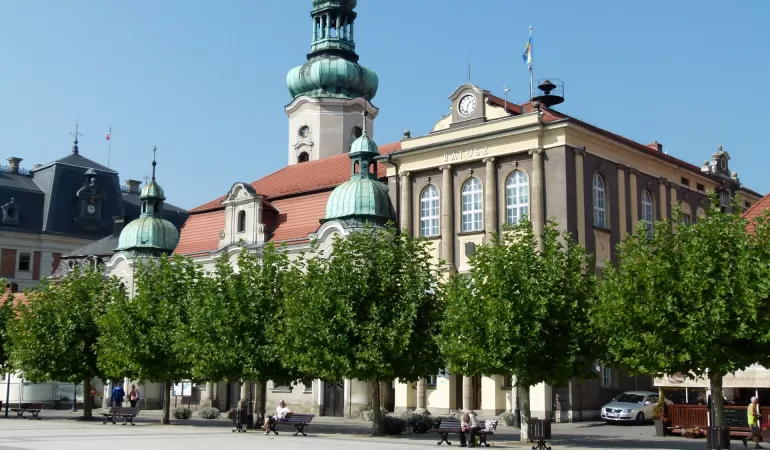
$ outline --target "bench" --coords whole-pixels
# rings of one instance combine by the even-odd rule
[[[429,430],[431,432],[439,433],[441,437],[441,441],[436,444],[440,445],[445,442],[448,446],[452,444],[448,440],[448,434],[458,434],[462,433],[460,419],[442,419],[438,428]],[[485,420],[481,419],[477,419],[477,424],[476,435],[479,439],[479,446],[484,445],[489,448],[490,444],[486,441],[489,435],[494,435],[498,421],[493,419],[492,424],[492,430],[485,430]],[[466,433],[470,434],[470,430]]]
[[[116,424],[115,419],[117,417],[121,417],[125,419],[124,426],[129,423],[133,426],[135,426],[133,419],[137,416],[140,411],[140,408],[133,407],[111,407],[108,412],[102,413],[104,417],[103,425],[111,421],[113,425]]]
[[[19,408],[12,408],[9,410],[17,413],[16,418],[23,417],[24,413],[29,413],[33,416],[28,418],[31,419],[35,418],[40,420],[39,413],[44,409],[44,404],[40,403],[22,403]]]
[[[292,413],[282,420],[278,421],[272,422],[269,429],[276,435],[279,433],[275,430],[277,425],[293,425],[296,429],[295,436],[301,434],[305,436],[304,428],[309,425],[312,420],[314,416],[313,414],[306,414]]]

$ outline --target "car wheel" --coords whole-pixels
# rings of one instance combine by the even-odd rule
[[[642,425],[645,421],[645,417],[643,412],[639,412],[637,416],[636,417],[636,424],[638,425]]]

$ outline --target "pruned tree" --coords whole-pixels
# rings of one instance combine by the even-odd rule
[[[97,323],[110,304],[123,302],[126,296],[118,279],[105,277],[102,272],[94,268],[84,269],[76,268],[74,272],[55,284],[44,280],[25,303],[17,302],[15,309],[17,316],[10,324],[10,358],[12,367],[23,374],[25,379],[35,382],[42,382],[52,380],[84,384],[84,419],[92,418],[91,381],[96,377],[104,379],[104,374],[97,362],[97,344],[102,332]]]
[[[209,287],[210,282],[201,268],[189,259],[177,255],[172,258],[162,258],[137,263],[134,274],[135,296],[130,299],[126,297],[109,305],[105,314],[99,322],[102,332],[98,347],[99,365],[110,379],[129,377],[145,382],[164,382],[162,423],[169,424],[170,388],[173,382],[190,378],[194,340],[190,336],[190,322],[191,308]]]
[[[10,367],[8,359],[9,335],[9,326],[14,317],[14,310],[13,306],[15,301],[13,294],[9,292],[4,298],[0,298],[0,366],[2,371],[7,374],[10,374]],[[5,279],[0,279],[0,285],[5,285]]]
[[[722,392],[722,377],[755,363],[768,364],[770,356],[770,228],[767,215],[756,219],[754,233],[747,233],[747,222],[736,213],[722,211],[715,198],[712,204],[705,217],[699,217],[694,224],[678,223],[681,216],[677,213],[674,220],[655,223],[652,238],[641,225],[637,234],[628,237],[619,247],[620,260],[617,268],[607,270],[600,286],[598,300],[592,314],[593,326],[606,343],[608,361],[623,366],[635,373],[659,377],[665,374],[681,373],[691,377],[708,376],[714,401],[716,426],[724,426],[724,398]]]
[[[520,394],[522,415],[521,440],[527,442],[530,419],[529,388],[540,383],[563,385],[573,378],[593,376],[592,363],[595,345],[589,329],[588,311],[595,292],[595,278],[584,270],[590,262],[582,248],[566,233],[558,233],[553,222],[546,225],[541,240],[541,252],[530,222],[523,221],[520,225],[504,227],[500,236],[495,236],[491,243],[479,246],[470,260],[470,273],[453,275],[444,290],[446,309],[441,338],[441,349],[447,360],[449,371],[467,376],[484,375],[515,375]]]
[[[410,382],[435,373],[443,366],[437,342],[442,308],[436,295],[435,276],[426,242],[397,232],[394,227],[382,228],[368,228],[335,239],[330,259],[324,256],[303,257],[291,265],[284,284],[284,319],[277,334],[283,359],[303,372],[328,380],[353,379],[372,382],[373,434],[378,435],[384,433],[384,422],[380,413],[380,381],[397,378]]]

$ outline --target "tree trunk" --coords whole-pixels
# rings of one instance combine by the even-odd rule
[[[168,381],[164,383],[164,387],[162,395],[163,401],[163,406],[161,422],[163,424],[170,424],[170,389],[173,385],[172,381]]]
[[[519,395],[521,414],[521,419],[520,438],[521,442],[530,442],[529,429],[531,421],[530,396],[530,386],[519,386]]]
[[[384,434],[384,421],[381,415],[380,406],[380,385],[379,380],[374,380],[372,383],[372,418],[373,416],[372,435],[375,436],[380,436]]]
[[[83,404],[83,418],[86,420],[92,420],[92,407],[91,384],[92,379],[86,378],[83,382],[84,397]]]
[[[106,382],[103,388],[102,409],[106,409],[112,406],[111,402],[112,384],[111,382]]]
[[[723,390],[723,378],[722,374],[714,373],[709,372],[710,385],[714,415],[712,426],[725,427],[724,401]]]

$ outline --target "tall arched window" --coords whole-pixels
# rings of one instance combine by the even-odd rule
[[[641,194],[642,214],[642,221],[645,225],[647,232],[648,238],[651,238],[653,234],[653,225],[654,219],[653,212],[654,210],[652,194],[648,189],[644,189]]]
[[[242,233],[245,232],[246,226],[246,215],[245,211],[240,211],[238,214],[238,224],[237,229],[238,233]]]
[[[482,206],[483,208],[482,196],[483,192],[481,182],[476,178],[471,178],[463,184],[462,191],[462,232],[478,231],[482,230]]]
[[[727,190],[722,190],[720,193],[720,204],[722,212],[726,213],[730,211],[731,201],[731,195],[729,191]]]
[[[506,184],[506,222],[510,224],[518,224],[522,218],[528,214],[528,195],[529,193],[528,178],[525,172],[516,170],[507,177]]]
[[[593,204],[594,218],[593,222],[594,226],[602,228],[608,228],[606,210],[606,206],[605,183],[603,177],[598,173],[594,175],[593,182]]]
[[[439,190],[434,186],[429,184],[422,192],[420,199],[420,235],[426,237],[439,236]]]

